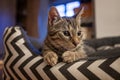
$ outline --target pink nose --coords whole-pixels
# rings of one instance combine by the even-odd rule
[[[76,46],[80,43],[77,41],[75,42],[74,40],[73,44]]]

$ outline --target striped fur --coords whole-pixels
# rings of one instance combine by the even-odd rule
[[[83,39],[82,38],[83,35],[80,24],[80,20],[81,12],[77,15],[73,17],[60,17],[58,12],[55,7],[51,7],[50,12],[49,10],[48,26],[48,33],[44,43],[44,47],[42,52],[43,52],[44,59],[48,64],[53,66],[53,65],[57,64],[58,60],[58,58],[62,58],[64,62],[72,62],[82,57],[82,58],[87,56],[86,55],[82,49],[81,50],[82,42]]]

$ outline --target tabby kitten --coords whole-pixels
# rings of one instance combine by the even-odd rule
[[[43,53],[44,61],[47,62],[48,65],[54,66],[58,62],[58,58],[62,58],[64,62],[65,62],[69,63],[79,59],[79,58],[83,58],[87,56],[82,48],[82,44],[83,38],[82,40],[83,34],[81,30],[80,21],[81,15],[83,11],[83,8],[76,16],[72,17],[60,17],[60,16],[56,8],[55,7],[51,7],[50,12],[49,10],[48,23],[48,33],[46,38],[44,42],[44,46],[42,51]]]

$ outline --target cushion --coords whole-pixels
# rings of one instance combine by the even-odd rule
[[[20,27],[14,26],[16,27],[9,27],[5,29],[4,36],[4,40],[5,52],[3,60],[4,60],[4,65],[3,74],[4,72],[3,79],[6,80],[90,80],[88,79],[93,80],[119,80],[120,78],[120,56],[117,56],[109,58],[100,59],[86,60],[88,59],[80,60],[76,61],[68,64],[63,62],[61,62],[56,65],[52,67],[48,65],[43,61],[43,57],[40,55],[39,55],[35,53],[40,53],[32,44],[22,28]]]
[[[87,60],[88,58],[89,60],[92,59],[98,59],[109,58],[116,57],[120,56],[120,36],[115,36],[113,37],[108,37],[96,39],[84,40],[84,44],[83,42],[84,46],[83,44],[84,48],[83,46],[84,51],[88,54]]]
[[[120,44],[120,36],[117,36],[113,37],[108,37],[96,39],[86,40],[84,42],[85,44],[94,48],[95,49],[96,49],[103,46],[113,46],[117,44]]]

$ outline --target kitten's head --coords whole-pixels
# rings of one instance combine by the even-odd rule
[[[73,17],[68,17],[70,18],[66,17],[60,17],[60,16],[56,8],[55,7],[51,7],[50,12],[49,10],[48,23],[48,36],[47,38],[49,43],[57,49],[66,50],[74,49],[77,45],[81,43],[82,38],[82,34],[83,35],[81,30],[80,21],[81,15],[83,11],[83,9],[76,15]]]

